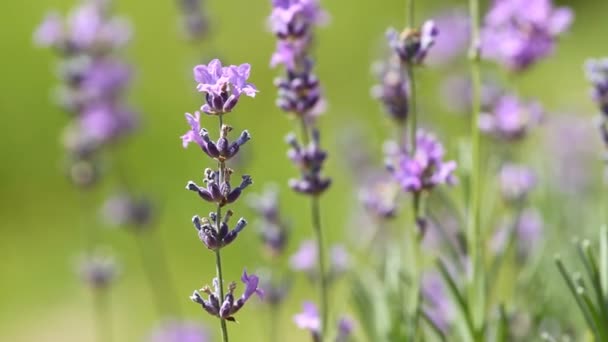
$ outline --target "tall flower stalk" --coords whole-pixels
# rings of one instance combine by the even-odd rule
[[[290,180],[289,185],[295,191],[311,197],[311,217],[313,229],[316,239],[318,257],[320,290],[321,322],[318,337],[322,342],[327,334],[327,325],[329,313],[328,284],[324,241],[321,223],[320,196],[330,185],[330,179],[322,177],[321,172],[327,153],[320,148],[320,133],[315,127],[315,119],[325,110],[318,78],[313,74],[314,62],[310,54],[311,46],[313,42],[313,26],[321,23],[327,18],[316,0],[272,0],[273,9],[269,20],[271,29],[278,39],[276,50],[271,59],[271,66],[284,65],[287,74],[275,81],[279,96],[277,103],[278,108],[298,119],[301,131],[300,143],[292,133],[287,139],[292,148],[289,152],[290,159],[300,170],[302,178]]]
[[[258,90],[253,85],[247,82],[250,72],[250,64],[232,65],[223,67],[219,60],[214,59],[207,65],[198,65],[193,69],[198,91],[205,95],[205,104],[200,108],[205,114],[218,117],[219,139],[212,142],[208,129],[202,127],[200,113],[186,114],[186,119],[191,128],[182,138],[184,148],[191,143],[197,144],[206,155],[217,162],[217,170],[207,168],[204,172],[204,186],[200,186],[190,180],[187,184],[186,189],[197,193],[202,200],[216,205],[215,210],[206,217],[193,216],[192,221],[200,239],[207,248],[215,253],[216,277],[213,281],[213,290],[206,285],[200,291],[208,295],[208,299],[204,300],[198,290],[190,298],[210,314],[219,318],[222,338],[224,342],[229,341],[226,321],[235,321],[234,316],[254,293],[261,297],[264,293],[258,288],[259,278],[244,271],[241,279],[247,288],[238,300],[233,297],[237,285],[233,282],[228,285],[228,292],[224,291],[224,280],[222,266],[221,249],[232,243],[248,223],[242,217],[230,231],[228,224],[234,213],[230,210],[222,213],[222,208],[238,200],[245,188],[252,184],[250,175],[243,175],[240,185],[232,188],[231,177],[234,171],[227,167],[227,162],[238,154],[240,149],[251,137],[248,131],[244,130],[235,141],[230,142],[228,136],[233,128],[224,123],[223,116],[235,108],[242,93],[253,98]]]

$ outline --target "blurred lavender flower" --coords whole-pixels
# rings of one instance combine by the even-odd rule
[[[439,35],[439,30],[433,21],[426,21],[419,30],[417,29],[407,28],[400,33],[393,28],[389,29],[386,34],[389,45],[403,63],[410,64],[422,64],[432,46],[435,42],[435,38]]]
[[[381,102],[385,110],[391,118],[398,122],[404,122],[407,118],[409,110],[409,83],[406,74],[400,64],[396,63],[392,60],[386,63],[380,62],[375,63],[373,67],[374,71],[378,78],[379,84],[374,85],[371,90],[372,96]]]
[[[307,330],[311,333],[313,337],[314,342],[321,341],[321,322],[318,310],[314,303],[310,302],[303,302],[303,311],[297,314],[293,318],[294,322],[300,329]]]
[[[286,278],[275,280],[271,279],[272,273],[266,275],[260,276],[260,287],[264,293],[264,301],[272,306],[277,306],[281,304],[288,294],[292,284],[291,278]]]
[[[321,173],[323,165],[327,157],[327,152],[321,149],[320,144],[320,135],[318,130],[313,130],[312,135],[312,139],[308,146],[301,146],[297,141],[294,134],[288,135],[286,139],[288,144],[292,147],[288,152],[288,156],[293,163],[300,169],[301,175],[301,179],[290,179],[289,186],[296,192],[307,195],[318,196],[328,189],[331,184],[331,179],[322,177]]]
[[[154,329],[147,341],[152,342],[206,342],[210,341],[207,331],[203,327],[196,323],[192,322],[172,321],[166,321]]]
[[[95,289],[106,289],[116,277],[118,273],[116,261],[109,253],[103,251],[97,250],[91,254],[83,257],[78,266],[78,271],[82,279],[90,286]]]
[[[537,179],[533,171],[524,165],[506,164],[501,167],[499,174],[499,179],[502,198],[509,202],[521,202],[525,200],[530,192],[537,184]]]
[[[439,32],[448,33],[442,34],[436,36],[433,48],[429,50],[426,59],[426,63],[433,66],[446,65],[458,57],[464,55],[468,47],[470,38],[470,20],[466,10],[460,9],[452,9],[441,12],[433,20]]]
[[[120,226],[132,229],[137,232],[143,231],[150,227],[150,224],[153,218],[153,210],[152,203],[144,197],[138,198],[126,192],[124,193],[120,193],[107,199],[102,209],[102,214],[105,221],[112,226]]]
[[[203,0],[178,0],[178,6],[181,12],[181,21],[184,33],[189,40],[200,40],[206,37],[209,25],[207,16],[203,9]]]
[[[213,291],[207,286],[199,290],[208,295],[208,300],[203,299],[200,292],[195,290],[193,294],[190,298],[193,302],[200,304],[203,309],[212,315],[230,321],[236,321],[233,315],[237,313],[245,304],[252,295],[255,294],[262,299],[265,293],[258,287],[259,279],[256,275],[250,275],[244,270],[241,280],[245,286],[245,290],[239,299],[234,300],[234,292],[237,286],[233,281],[228,287],[228,291],[223,299],[223,303],[220,303],[220,296],[219,281],[215,277],[213,281],[214,290]]]
[[[541,59],[547,57],[553,52],[556,39],[569,28],[573,19],[573,14],[570,8],[564,7],[554,7],[551,0],[496,0],[486,15],[481,35],[481,48],[482,56],[497,61],[512,71],[521,71],[525,70]]]
[[[318,275],[317,264],[318,259],[317,246],[313,240],[303,240],[298,249],[290,258],[289,262],[292,269],[298,271],[306,272],[312,279],[316,279]],[[333,280],[350,269],[350,257],[343,245],[334,245],[330,247],[330,267],[327,276],[328,280]]]
[[[289,224],[282,219],[279,213],[279,207],[278,190],[276,186],[267,186],[265,190],[262,194],[249,196],[248,201],[249,206],[256,211],[261,218],[259,231],[264,245],[271,256],[276,257],[280,256],[283,252],[286,246],[290,228]]]
[[[439,94],[440,92],[441,103],[446,111],[461,113],[471,113],[472,91],[472,87],[469,75],[455,74],[445,78],[441,84]],[[502,97],[504,91],[495,80],[491,78],[483,79],[481,90],[481,111],[489,111],[494,104]]]
[[[246,63],[238,66],[234,65],[223,67],[221,63],[218,59],[214,59],[207,65],[197,65],[194,69],[194,77],[197,83],[197,90],[205,94],[206,103],[201,108],[202,111],[211,115],[221,115],[232,111],[237,104],[241,94],[251,97],[255,97],[257,90],[253,84],[246,82],[250,74],[250,65]]]
[[[447,290],[440,275],[435,272],[428,272],[423,275],[421,292],[425,302],[425,312],[440,330],[445,333],[449,330],[451,324],[455,317],[455,309],[452,304]]]
[[[543,235],[543,220],[539,211],[533,208],[526,208],[519,213],[518,217],[515,218],[516,222],[510,224],[505,220],[496,230],[490,241],[490,248],[495,254],[504,253],[512,233],[517,249],[518,257],[522,260],[524,260],[533,253],[540,243]],[[513,232],[513,227],[516,230]]]
[[[349,341],[351,336],[354,329],[355,324],[353,320],[349,317],[345,316],[343,316],[339,319],[338,324],[338,334],[335,340],[337,342],[345,342]]]
[[[593,87],[592,92],[592,99],[596,102],[602,113],[606,116],[608,116],[608,58],[603,58],[601,59],[590,59],[586,61],[585,66],[586,77]]]
[[[456,178],[454,174],[456,167],[456,161],[443,161],[445,152],[443,147],[434,135],[419,129],[416,138],[416,150],[413,157],[407,148],[398,147],[392,151],[387,151],[387,166],[394,178],[400,185],[404,191],[416,193],[430,190],[436,186],[442,184],[452,185],[456,182]]]
[[[371,180],[361,187],[359,193],[359,199],[363,206],[370,215],[372,217],[379,220],[386,220],[394,218],[396,216],[397,208],[396,200],[398,189],[392,181],[386,177]]]
[[[489,134],[498,139],[510,141],[517,141],[522,139],[532,127],[540,123],[543,117],[543,110],[539,102],[526,102],[514,95],[505,95],[499,98],[489,112],[483,113],[479,119],[479,127],[484,133]]]
[[[271,30],[278,39],[275,53],[271,57],[271,66],[284,65],[286,70],[286,77],[278,78],[274,82],[278,90],[277,106],[284,111],[305,119],[310,123],[325,110],[325,103],[322,97],[318,79],[313,72],[314,63],[309,54],[313,37],[312,26],[320,24],[326,21],[327,15],[320,7],[317,0],[272,0],[273,9],[269,19]]]

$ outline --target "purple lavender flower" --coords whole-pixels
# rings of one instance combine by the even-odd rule
[[[234,213],[229,209],[224,216],[218,228],[216,212],[211,212],[208,219],[205,217],[201,218],[196,214],[192,219],[193,224],[197,231],[200,239],[209,250],[218,250],[228,245],[234,241],[242,230],[246,227],[247,223],[246,219],[240,218],[231,231],[228,224]]]
[[[495,254],[504,253],[510,238],[511,234],[514,234],[514,243],[516,244],[518,256],[523,260],[532,254],[539,245],[542,239],[543,225],[543,220],[539,211],[533,208],[526,208],[520,212],[518,217],[515,218],[516,222],[514,224],[504,220],[496,230],[490,242],[490,248]]]
[[[359,199],[368,213],[374,218],[381,220],[386,220],[394,218],[397,212],[396,198],[398,189],[387,177],[384,177],[367,182],[369,183],[360,189],[359,194]]]
[[[205,93],[206,99],[206,103],[201,108],[202,111],[211,115],[220,115],[231,112],[237,104],[241,94],[245,94],[246,96],[255,97],[257,90],[253,84],[246,82],[250,74],[250,65],[245,63],[238,66],[234,65],[223,67],[221,63],[218,59],[214,59],[207,65],[197,65],[194,69],[194,79],[198,82],[197,89],[200,92]]]
[[[490,113],[482,113],[479,119],[479,127],[485,134],[490,134],[498,139],[510,141],[515,141],[520,140],[525,137],[530,128],[541,122],[543,115],[543,110],[541,106],[538,102],[525,102],[514,95],[504,95],[495,103]]]
[[[133,131],[137,125],[137,115],[129,109],[120,105],[115,105],[103,104],[101,105],[88,107],[82,112],[80,122],[80,129],[84,135],[89,137],[100,145],[109,143],[115,141]]]
[[[327,15],[320,7],[318,0],[272,0],[273,9],[269,19],[271,30],[277,37],[284,39],[297,39],[309,34],[309,31],[312,25],[317,25],[325,23],[327,19]]]
[[[606,116],[608,116],[608,58],[604,58],[600,59],[590,59],[585,62],[585,70],[587,78],[593,87],[592,92],[592,97],[599,107],[602,113]]]
[[[343,245],[335,245],[330,248],[330,264],[331,262],[330,273],[332,275],[336,275],[341,274],[347,271],[350,267],[350,257],[347,251]]]
[[[154,329],[147,341],[152,342],[206,342],[210,341],[207,331],[203,327],[196,323],[192,322],[186,322],[169,320],[171,321],[166,321]]]
[[[321,174],[322,168],[327,156],[326,152],[320,148],[320,135],[317,130],[313,130],[312,135],[312,139],[308,146],[301,146],[297,141],[294,134],[288,135],[286,139],[288,144],[292,147],[288,152],[288,156],[295,165],[300,169],[301,175],[301,179],[290,179],[289,186],[296,192],[307,195],[318,196],[328,189],[331,184],[331,178],[323,178]]]
[[[425,303],[424,307],[426,313],[437,327],[444,332],[447,332],[454,318],[455,311],[440,275],[436,273],[424,273],[422,281],[422,293]]]
[[[513,202],[520,202],[525,200],[532,189],[536,186],[537,182],[535,174],[527,166],[512,164],[506,164],[502,166],[499,175],[500,187],[502,196],[506,201]]]
[[[153,217],[152,212],[152,205],[150,201],[145,198],[138,198],[127,193],[121,193],[107,199],[102,209],[102,214],[106,222],[113,226],[120,226],[129,228],[139,232],[149,227]]]
[[[236,285],[234,282],[229,285],[227,294],[225,295],[222,303],[220,303],[220,295],[219,282],[216,277],[213,282],[214,288],[214,292],[207,286],[199,290],[208,295],[208,300],[203,299],[200,292],[195,290],[190,299],[194,302],[200,305],[206,311],[210,314],[219,318],[231,321],[236,321],[233,316],[243,307],[250,297],[254,294],[263,299],[264,294],[262,290],[258,287],[259,283],[259,278],[255,275],[250,275],[244,270],[241,280],[245,286],[245,290],[239,299],[234,299],[234,292],[236,289]]]
[[[209,25],[207,16],[203,11],[203,0],[178,0],[179,8],[181,11],[181,21],[184,32],[187,38],[191,40],[199,40],[205,38]]]
[[[449,34],[444,34],[436,35],[433,48],[429,50],[426,59],[426,63],[433,66],[446,65],[456,58],[463,55],[466,51],[468,47],[470,38],[470,20],[466,11],[461,9],[451,9],[440,13],[433,20],[439,32],[444,32]]]
[[[380,101],[391,118],[399,122],[405,122],[409,111],[409,83],[406,74],[400,64],[390,61],[387,63],[377,63],[374,68],[378,78],[379,84],[373,86],[371,91],[374,98]]]
[[[346,316],[343,316],[339,319],[338,324],[338,334],[335,341],[338,342],[344,342],[349,341],[352,335],[352,333],[355,327],[355,323],[354,322],[351,318]]]
[[[316,267],[317,258],[317,254],[318,254],[316,245],[313,240],[306,240],[301,242],[299,249],[291,256],[289,261],[291,268],[297,271],[303,271],[309,273],[313,273]]]
[[[279,206],[278,191],[275,185],[266,186],[266,190],[260,195],[251,195],[248,202],[250,207],[254,209],[261,218],[260,227],[260,234],[265,247],[271,256],[276,257],[280,256],[283,252],[286,246],[290,228],[288,223],[283,220],[279,213]]]
[[[573,19],[573,14],[570,8],[562,7],[554,8],[551,0],[495,0],[485,18],[481,38],[481,48],[482,56],[497,61],[512,71],[523,71],[542,59],[552,54],[557,37],[568,29]]]
[[[470,113],[472,108],[471,104],[472,100],[472,87],[469,75],[455,74],[445,78],[441,84],[440,89],[440,97],[442,100],[442,105],[444,109],[451,112],[464,113]],[[494,105],[504,94],[504,89],[492,78],[483,79],[481,90],[481,111],[489,111]]]
[[[273,280],[271,276],[269,275],[261,277],[260,281],[261,283],[260,288],[263,289],[264,295],[264,301],[273,306],[277,306],[281,304],[286,297],[290,290],[292,284],[292,280],[288,277],[277,280]]]
[[[406,29],[399,34],[395,29],[391,28],[386,33],[389,45],[397,55],[403,63],[410,64],[422,64],[439,33],[438,29],[433,21],[426,21],[419,30],[410,28]]]
[[[307,330],[312,334],[315,341],[320,338],[321,328],[321,322],[319,314],[317,308],[314,303],[310,302],[303,302],[303,311],[297,314],[293,318],[294,322],[300,329]]]
[[[456,180],[454,173],[456,166],[456,161],[443,161],[445,152],[443,147],[435,136],[422,130],[418,130],[416,137],[416,150],[413,156],[406,149],[399,151],[395,154],[389,153],[387,160],[387,165],[395,180],[399,183],[403,190],[408,192],[419,193],[425,190],[429,191],[436,186],[442,184],[446,184],[450,185],[455,184]]]
[[[93,254],[85,256],[80,262],[78,266],[78,270],[81,277],[88,285],[95,289],[106,289],[116,277],[118,273],[115,259],[106,252],[97,250]]]

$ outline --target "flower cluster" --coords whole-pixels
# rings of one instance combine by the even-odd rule
[[[105,220],[109,225],[114,226],[126,227],[138,232],[146,230],[150,225],[153,218],[153,206],[149,199],[142,197],[139,198],[125,192],[113,196],[107,199],[102,209],[102,214]]]
[[[284,252],[287,242],[290,228],[290,224],[283,219],[280,214],[279,205],[278,191],[275,186],[268,186],[264,193],[257,195],[253,195],[249,197],[249,206],[256,211],[261,220],[259,221],[260,231],[260,235],[266,250],[270,256],[275,257],[279,256]]]
[[[605,145],[608,146],[608,58],[602,58],[604,59],[588,60],[585,66],[587,78],[593,87],[592,92],[592,97],[599,107],[602,114],[600,121],[600,132]]]
[[[563,7],[554,8],[551,0],[496,0],[485,17],[481,40],[481,48],[482,56],[496,61],[512,71],[522,71],[527,69],[538,61],[548,56],[553,52],[557,37],[567,30],[573,21],[573,13],[569,8]]]
[[[289,186],[296,192],[308,195],[317,196],[321,194],[331,186],[331,179],[323,177],[321,173],[323,165],[327,157],[327,152],[321,149],[320,144],[320,135],[318,130],[312,130],[312,139],[306,147],[299,144],[294,134],[288,135],[286,139],[291,148],[288,152],[289,159],[300,169],[301,175],[301,179],[290,179]]]
[[[109,9],[109,1],[100,1],[86,0],[68,16],[66,25],[56,12],[48,15],[35,33],[35,41],[39,46],[53,48],[62,58],[60,69],[61,86],[57,92],[60,105],[71,114],[71,122],[66,129],[64,143],[69,155],[71,179],[78,185],[86,186],[96,182],[99,171],[95,152],[104,146],[120,139],[132,131],[138,124],[137,115],[122,101],[122,96],[129,86],[131,78],[131,67],[114,55],[130,41],[131,33],[127,20],[112,16]]]
[[[537,182],[535,174],[527,167],[523,165],[507,164],[502,166],[499,175],[500,186],[502,197],[508,202],[523,202],[536,185]]]
[[[193,217],[192,221],[200,239],[205,246],[216,253],[217,267],[221,270],[220,250],[234,241],[247,224],[246,219],[240,218],[231,230],[228,224],[233,214],[232,210],[227,210],[222,218],[222,208],[240,198],[244,189],[253,183],[250,176],[243,175],[240,185],[233,187],[230,181],[233,170],[226,166],[226,162],[237,155],[241,148],[252,136],[245,130],[236,141],[230,143],[228,136],[231,130],[230,126],[223,124],[223,116],[234,109],[242,94],[253,97],[257,91],[254,85],[247,82],[250,72],[250,64],[232,65],[224,67],[218,59],[214,59],[207,65],[199,65],[194,68],[194,78],[197,83],[197,91],[204,93],[205,103],[201,108],[202,111],[219,119],[219,139],[215,142],[211,140],[208,130],[201,126],[201,117],[197,111],[194,115],[186,114],[186,119],[191,129],[181,136],[183,146],[187,147],[191,143],[197,144],[208,157],[217,162],[218,170],[205,169],[203,182],[206,186],[200,186],[192,181],[187,182],[186,189],[197,193],[201,199],[216,205],[217,210],[202,218],[197,215]],[[235,300],[233,293],[236,287],[234,283],[228,287],[228,293],[223,297],[223,280],[220,271],[214,282],[214,293],[207,287],[201,290],[209,295],[209,300],[204,300],[196,290],[191,299],[202,306],[206,311],[222,320],[223,333],[225,333],[224,320],[234,321],[233,315],[241,308],[253,293],[262,294],[258,287],[258,276],[243,274],[242,280],[247,286],[245,293],[240,299]]]
[[[269,19],[271,30],[278,40],[276,50],[271,59],[271,66],[283,65],[286,70],[286,76],[275,79],[275,84],[279,90],[278,95],[277,106],[286,112],[311,121],[323,112],[324,106],[319,82],[313,71],[314,63],[309,53],[313,37],[313,26],[323,23],[327,16],[320,7],[317,0],[272,0],[273,9]]]
[[[442,145],[435,136],[422,130],[418,130],[416,137],[416,149],[413,154],[409,151],[409,147],[393,149],[392,151],[387,151],[387,167],[404,191],[415,193],[419,193],[423,191],[428,191],[441,184],[447,184],[451,185],[456,182],[456,178],[454,174],[456,167],[456,161],[443,161],[445,152]]]
[[[257,294],[262,299],[264,294],[262,290],[258,288],[259,278],[254,275],[248,275],[245,269],[242,275],[241,280],[245,286],[245,290],[241,296],[237,300],[234,295],[236,288],[236,283],[229,284],[228,291],[222,299],[221,294],[219,281],[216,277],[213,281],[213,291],[207,285],[199,291],[208,295],[206,301],[196,289],[190,299],[196,303],[200,304],[203,309],[212,315],[226,320],[235,322],[236,320],[233,316],[239,311],[253,294]]]
[[[203,0],[178,0],[178,6],[181,12],[181,19],[183,30],[187,38],[191,40],[199,40],[204,39],[208,31],[208,19],[206,13],[203,12]]]
[[[298,250],[292,255],[289,261],[292,269],[296,271],[304,272],[312,279],[317,279],[319,276],[317,268],[318,254],[317,244],[312,240],[305,240],[301,242]],[[329,281],[335,279],[349,270],[350,266],[350,257],[343,245],[333,245],[330,249],[330,268],[326,276]]]
[[[371,92],[373,97],[381,102],[385,110],[391,118],[398,122],[405,122],[409,111],[409,83],[400,63],[395,63],[392,60],[386,63],[376,63],[374,67],[374,71],[377,76],[379,83],[373,86]]]
[[[490,107],[490,112],[482,113],[479,119],[479,127],[484,133],[489,134],[498,139],[509,141],[518,141],[523,139],[531,128],[540,123],[543,117],[543,108],[537,101],[526,102],[514,95],[503,95],[497,99],[495,103]]]
[[[435,38],[440,34],[438,29],[433,21],[426,21],[420,29],[407,28],[400,33],[393,28],[389,29],[386,34],[389,45],[399,58],[402,63],[419,65],[423,63],[430,49],[435,42]]]
[[[91,254],[85,256],[80,262],[78,266],[78,272],[85,283],[86,282],[91,288],[103,290],[107,288],[118,275],[117,265],[115,259],[105,251],[96,250]]]
[[[517,254],[520,259],[524,259],[533,254],[533,253],[542,240],[543,226],[543,220],[539,211],[534,208],[525,208],[516,216],[514,224],[510,224],[505,220],[496,230],[490,241],[490,248],[495,253],[505,253],[512,236],[517,248]]]
[[[193,322],[188,322],[174,321],[170,321],[162,322],[162,324],[155,328],[147,341],[152,342],[206,342],[210,341],[208,334],[201,326]]]
[[[442,11],[435,16],[433,21],[439,32],[443,32],[448,34],[436,35],[433,47],[428,53],[426,59],[426,63],[433,66],[446,65],[454,61],[457,57],[461,57],[467,50],[470,40],[470,19],[465,9],[459,8]]]
[[[303,302],[303,311],[293,316],[294,323],[301,329],[308,330],[311,334],[313,342],[322,342],[321,327],[321,322],[318,310],[314,303],[310,302]],[[336,342],[345,342],[350,341],[354,327],[354,322],[348,317],[342,316],[337,323],[337,335],[334,340]]]

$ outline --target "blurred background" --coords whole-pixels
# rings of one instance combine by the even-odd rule
[[[195,111],[203,103],[192,78],[192,66],[219,56],[225,64],[251,63],[251,81],[261,90],[255,99],[243,98],[237,110],[225,118],[237,131],[248,129],[254,138],[240,153],[245,157],[239,171],[253,175],[255,183],[250,192],[261,192],[267,182],[280,185],[282,213],[293,222],[293,237],[288,248],[290,253],[296,250],[300,240],[311,236],[307,199],[288,191],[285,181],[297,173],[285,156],[284,135],[295,127],[274,105],[276,91],[271,80],[281,71],[269,69],[269,60],[276,40],[265,27],[271,1],[204,1],[210,27],[207,38],[196,44],[183,39],[176,1],[115,1],[115,12],[130,19],[136,33],[124,56],[136,67],[136,78],[127,101],[142,114],[141,131],[119,147],[119,155],[132,187],[150,195],[156,201],[156,225],[165,247],[182,310],[190,319],[204,323],[217,335],[217,322],[188,300],[191,291],[209,283],[215,272],[213,255],[200,243],[190,222],[194,214],[205,215],[211,208],[183,188],[188,180],[200,181],[202,170],[212,163],[195,148],[183,149],[179,138],[187,129],[183,113]],[[32,1],[4,1],[0,6],[1,76],[0,107],[2,132],[0,181],[0,341],[92,341],[91,297],[74,272],[74,266],[82,250],[82,218],[94,225],[103,198],[115,189],[109,181],[85,200],[63,175],[60,134],[68,119],[53,102],[51,92],[56,83],[56,56],[47,49],[37,49],[32,42],[33,32],[50,8],[65,13],[75,4],[74,0],[40,0]],[[560,40],[555,55],[519,77],[508,78],[488,63],[483,70],[507,83],[509,88],[543,102],[549,118],[522,150],[524,159],[542,175],[542,185],[534,200],[545,218],[547,241],[542,258],[564,249],[572,235],[593,236],[598,223],[601,143],[592,122],[596,113],[582,69],[585,58],[608,55],[606,42],[608,1],[556,1],[574,8],[576,15],[572,29]],[[347,161],[348,153],[368,150],[377,168],[382,169],[382,142],[390,137],[391,125],[377,102],[370,97],[370,88],[375,82],[370,63],[385,55],[384,33],[388,26],[401,27],[405,19],[405,1],[360,1],[338,0],[321,2],[331,16],[330,24],[317,31],[317,68],[330,107],[320,121],[323,144],[331,151],[326,173],[335,181],[330,191],[322,198],[324,227],[328,243],[340,241],[350,247],[363,223],[357,218],[357,182]],[[124,231],[109,229],[102,235],[121,263],[119,280],[111,293],[117,341],[141,341],[158,321],[133,237]],[[460,141],[466,136],[467,116],[453,113],[441,88],[446,76],[467,71],[463,57],[448,67],[429,66],[419,73],[420,123],[437,131],[452,158],[457,160]],[[226,280],[239,280],[243,267],[254,270],[264,265],[259,238],[251,225],[223,255]],[[230,328],[233,340],[265,341],[268,315],[258,300],[253,298]],[[295,286],[281,315],[282,329],[291,341],[308,341],[307,332],[297,330],[290,319],[305,299],[316,299],[316,292],[304,276],[297,276]],[[418,1],[416,18],[430,18],[446,8],[465,6],[465,1]],[[556,161],[558,150],[574,144],[582,146],[588,157],[585,161]],[[559,126],[582,126],[584,141],[567,140],[553,128]],[[336,290],[335,311],[348,311],[348,283],[343,281]],[[234,207],[235,213],[255,222],[254,213],[242,202]],[[584,186],[567,193],[560,190],[582,174]],[[567,166],[574,168],[576,175],[561,171]],[[547,267],[547,277],[554,277],[555,269]],[[570,297],[561,301],[567,306],[572,305]]]

